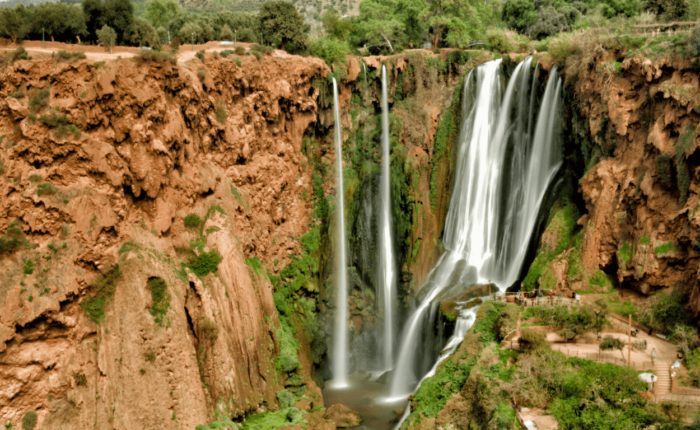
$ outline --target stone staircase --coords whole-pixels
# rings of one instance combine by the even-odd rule
[[[657,398],[671,393],[672,383],[670,373],[670,368],[668,364],[660,360],[657,360],[654,366],[654,370],[657,377],[658,378],[654,385],[654,392]]]

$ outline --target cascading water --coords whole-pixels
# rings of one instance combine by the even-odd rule
[[[382,133],[381,137],[382,153],[380,188],[381,207],[380,211],[379,252],[379,280],[378,284],[382,290],[382,299],[384,312],[383,331],[383,365],[386,370],[390,369],[393,363],[394,321],[394,316],[393,312],[395,292],[395,265],[392,235],[392,225],[390,185],[390,154],[387,83],[386,76],[386,67],[382,65]]]
[[[336,187],[336,197],[337,201],[336,210],[337,221],[336,252],[336,264],[337,312],[337,319],[335,327],[333,357],[333,388],[343,388],[348,386],[347,376],[348,372],[347,307],[347,274],[345,230],[345,224],[342,149],[342,131],[339,111],[338,90],[336,81],[333,77],[333,95],[335,127]]]
[[[501,87],[500,60],[485,63],[469,73],[465,82],[463,112],[465,117],[459,139],[454,188],[445,225],[444,241],[445,251],[417,294],[423,298],[405,325],[397,362],[390,385],[390,399],[405,397],[413,391],[420,376],[426,373],[427,368],[417,368],[415,360],[423,333],[423,321],[432,301],[446,288],[460,288],[494,279],[500,290],[510,286],[518,277],[543,195],[562,161],[555,136],[556,119],[562,86],[555,69],[551,70],[532,139],[529,107],[535,94],[530,85],[532,57],[528,57],[516,67],[504,93]]]

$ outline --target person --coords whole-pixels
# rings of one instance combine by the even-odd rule
[[[656,351],[654,347],[651,352],[651,357],[652,365],[654,365],[655,355],[656,357]]]

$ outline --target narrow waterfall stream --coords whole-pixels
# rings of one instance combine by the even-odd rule
[[[551,71],[532,140],[529,131],[531,97],[532,56],[517,65],[502,97],[500,60],[488,62],[471,71],[465,82],[463,111],[467,113],[458,142],[455,184],[447,216],[443,241],[446,250],[418,293],[424,296],[404,326],[397,363],[392,376],[388,401],[404,398],[414,391],[420,378],[427,372],[426,363],[417,363],[416,358],[420,352],[426,313],[434,299],[445,290],[458,290],[478,283],[483,284],[492,279],[502,291],[512,284],[518,277],[543,195],[561,163],[560,151],[556,148],[555,125],[561,86],[556,70]],[[506,160],[506,153],[512,153],[510,160]]]
[[[336,388],[343,388],[348,386],[347,376],[348,372],[347,310],[347,271],[345,229],[344,190],[343,181],[342,142],[342,128],[340,120],[337,83],[333,77],[333,100],[335,125],[336,191],[337,206],[336,211],[336,282],[338,304],[333,347],[333,380],[332,385]]]
[[[381,139],[382,153],[380,187],[381,206],[380,215],[379,248],[379,280],[378,284],[382,290],[381,295],[384,313],[383,324],[383,364],[384,370],[388,370],[393,366],[394,318],[394,304],[396,279],[392,229],[393,225],[391,212],[389,123],[386,66],[382,66],[382,130]]]

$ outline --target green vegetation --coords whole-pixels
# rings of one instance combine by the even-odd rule
[[[73,376],[77,386],[87,386],[87,379],[86,375],[75,372],[74,371]]]
[[[22,429],[25,430],[34,430],[35,427],[37,423],[38,418],[36,412],[32,410],[27,412],[26,412],[22,420]]]
[[[104,311],[106,306],[113,296],[116,290],[116,286],[122,275],[122,271],[117,263],[99,274],[95,280],[89,285],[86,295],[81,304],[81,306],[87,318],[98,324],[100,324],[104,318]]]
[[[246,258],[246,263],[251,269],[255,275],[255,276],[259,276],[267,274],[265,269],[260,261],[256,255],[256,257],[250,258]]]
[[[203,223],[202,219],[197,215],[195,214],[188,214],[184,219],[184,224],[186,228],[199,228]]]
[[[657,168],[657,172],[662,181],[666,185],[670,185],[672,180],[671,175],[671,163],[670,165],[671,157],[669,154],[661,154],[656,158]]]
[[[22,267],[22,272],[26,275],[30,275],[33,273],[34,269],[34,265],[32,260],[28,259],[23,261],[25,262],[24,263]]]
[[[690,179],[688,169],[685,163],[685,158],[686,152],[691,145],[695,132],[692,126],[687,125],[683,133],[679,137],[675,146],[676,166],[678,187],[680,191],[679,203],[681,207],[684,206],[687,200],[689,191]]]
[[[558,201],[551,209],[549,222],[536,256],[523,282],[525,291],[531,291],[539,285],[543,288],[548,288],[552,286],[543,284],[544,276],[547,274],[547,269],[557,256],[566,250],[572,242],[574,232],[576,228],[576,223],[580,215],[576,206],[572,203]]]
[[[216,116],[217,120],[221,123],[225,123],[227,118],[227,113],[225,104],[222,102],[216,105]]]
[[[10,223],[10,225],[5,233],[0,239],[0,254],[7,252],[10,253],[20,249],[21,247],[27,248],[31,246],[30,242],[26,238],[24,232],[20,226],[20,222],[16,220]]]
[[[673,241],[669,241],[669,242],[656,246],[654,249],[656,255],[662,255],[670,253],[671,251],[675,249]]]
[[[192,256],[188,261],[187,266],[191,269],[193,273],[199,277],[203,277],[210,273],[217,272],[219,263],[224,259],[218,251],[219,250],[214,250],[207,252],[203,252],[199,255]]]
[[[53,195],[57,193],[58,191],[56,187],[53,184],[49,183],[42,183],[37,185],[37,194],[38,196],[49,195]]]
[[[150,313],[154,318],[155,323],[160,326],[164,326],[164,319],[169,309],[171,298],[166,282],[162,278],[152,277],[147,282],[147,288],[151,291],[152,303],[150,309]]]

